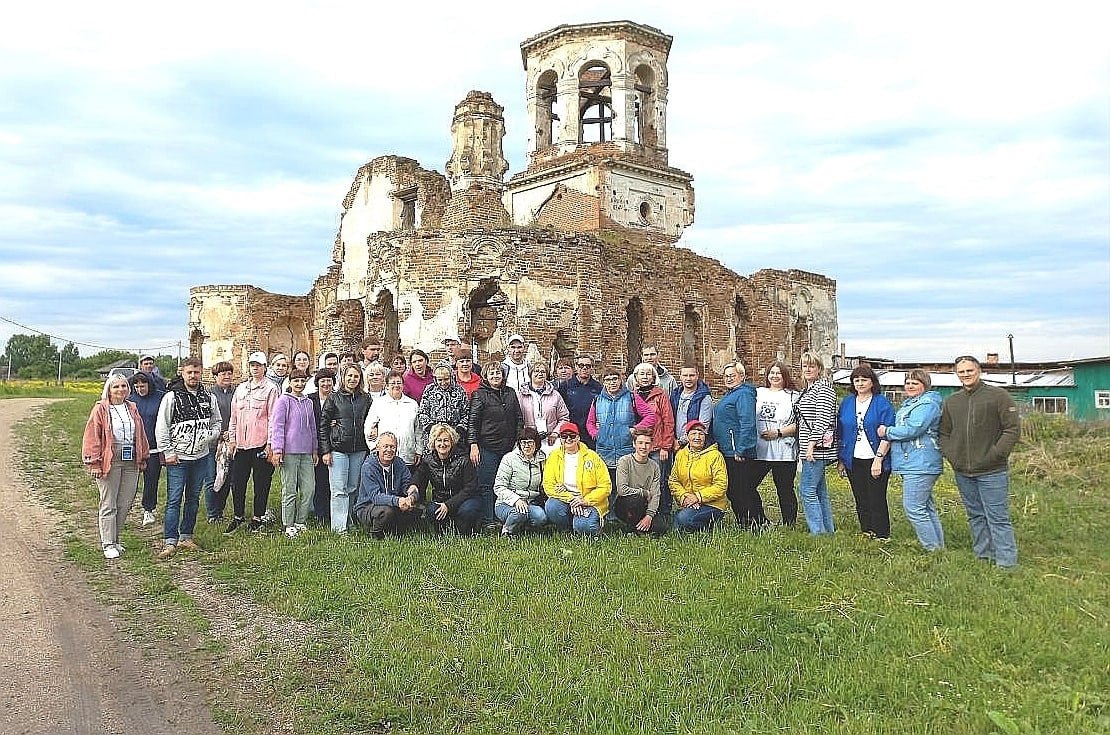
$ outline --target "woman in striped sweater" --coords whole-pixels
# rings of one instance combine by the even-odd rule
[[[806,384],[796,404],[798,444],[801,462],[801,474],[799,492],[807,524],[812,534],[831,533],[835,530],[825,473],[827,465],[836,460],[835,429],[837,405],[835,391],[825,372],[823,362],[815,354],[807,352],[801,358],[802,374]]]

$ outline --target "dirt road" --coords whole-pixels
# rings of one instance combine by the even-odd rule
[[[220,733],[205,702],[203,689],[187,679],[172,659],[172,651],[145,652],[136,644],[123,639],[112,619],[116,612],[96,601],[79,571],[62,558],[55,513],[32,499],[13,465],[15,443],[10,429],[17,421],[47,401],[38,399],[0,400],[0,683],[0,731],[6,735],[53,734]]]

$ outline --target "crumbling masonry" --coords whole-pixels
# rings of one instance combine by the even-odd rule
[[[694,219],[693,176],[669,165],[666,143],[667,64],[672,38],[653,28],[628,21],[559,26],[521,43],[530,131],[528,168],[505,181],[503,108],[487,93],[472,91],[456,107],[451,126],[453,151],[444,176],[401,156],[380,156],[359,168],[345,200],[330,267],[303,297],[278,295],[250,286],[201,286],[191,289],[189,313],[192,352],[209,364],[226,359],[244,370],[250,351],[353,349],[368,333],[382,337],[387,353],[418,348],[437,355],[445,335],[456,334],[477,346],[480,360],[501,353],[510,334],[524,334],[534,357],[546,360],[583,351],[624,369],[638,361],[642,344],[657,343],[664,365],[699,364],[713,385],[725,363],[740,358],[756,376],[775,358],[796,365],[803,350],[812,349],[829,364],[837,339],[835,281],[814,273],[765,269],[743,278],[714,260],[674,245]]]

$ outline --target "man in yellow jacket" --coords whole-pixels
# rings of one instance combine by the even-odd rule
[[[548,499],[545,504],[546,516],[557,528],[592,537],[600,536],[604,517],[608,511],[610,494],[612,487],[608,469],[598,454],[581,443],[577,425],[571,422],[563,422],[558,431],[562,444],[548,456],[544,470],[543,486]]]
[[[701,421],[695,419],[688,422],[685,426],[688,445],[676,453],[669,481],[672,496],[679,509],[673,515],[673,527],[677,530],[692,532],[710,529],[723,517],[728,505],[727,495],[728,481],[724,458],[715,445],[706,448],[708,429]]]

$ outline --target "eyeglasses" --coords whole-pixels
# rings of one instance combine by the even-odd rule
[[[603,379],[605,381],[619,381],[620,377],[617,375],[610,375],[608,376],[604,376]]]
[[[577,434],[566,433],[560,434],[560,438],[565,442],[566,441],[578,440],[579,436]]]
[[[530,439],[520,440],[519,443],[522,447],[525,446],[533,446],[537,443],[535,441]]]
[[[576,363],[576,367],[583,368],[591,368],[593,367],[592,363]]]
[[[957,364],[966,361],[971,362],[977,365],[979,364],[979,360],[975,356],[969,355],[962,355],[957,357],[953,360],[953,364]]]

